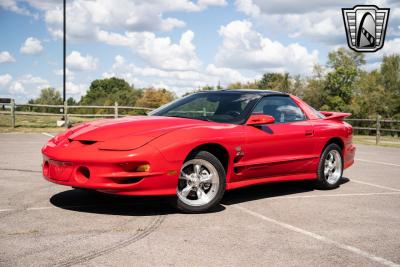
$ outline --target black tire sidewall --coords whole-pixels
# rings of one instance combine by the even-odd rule
[[[206,151],[200,151],[194,154],[185,161],[185,162],[192,159],[201,159],[207,161],[215,167],[218,173],[219,181],[219,188],[217,193],[214,199],[208,203],[204,205],[200,206],[191,206],[183,202],[176,196],[176,207],[181,211],[185,213],[197,213],[204,212],[210,209],[218,204],[222,198],[224,194],[226,185],[226,176],[224,168],[220,161],[212,154]]]
[[[343,159],[342,150],[339,145],[333,143],[326,146],[321,155],[320,160],[318,165],[316,185],[318,189],[327,190],[336,188],[340,185],[342,178],[344,168],[344,164]],[[332,184],[328,183],[324,176],[324,169],[325,161],[329,152],[333,150],[335,150],[339,152],[342,165],[340,179],[334,184]]]

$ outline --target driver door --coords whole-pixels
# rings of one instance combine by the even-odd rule
[[[287,175],[296,174],[307,173],[313,170],[314,161],[313,150],[314,146],[313,144],[314,134],[312,125],[298,105],[288,96],[266,96],[258,103],[252,114],[263,114],[273,116],[276,123],[259,126],[245,126],[246,141],[244,149],[244,156],[239,164],[245,167],[242,175],[244,179],[262,178]]]

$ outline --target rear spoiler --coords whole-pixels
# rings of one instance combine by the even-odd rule
[[[352,114],[350,113],[334,112],[320,111],[320,113],[324,115],[326,120],[337,120],[341,121],[345,118],[351,116]]]

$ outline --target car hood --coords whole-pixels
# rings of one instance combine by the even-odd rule
[[[133,116],[135,117],[130,117],[112,120],[107,119],[105,120],[101,120],[89,123],[75,131],[68,138],[75,141],[97,141],[95,142],[108,141],[133,136],[145,136],[148,141],[149,141],[157,137],[180,128],[201,126],[207,124],[214,124],[216,123],[191,119],[157,116]]]

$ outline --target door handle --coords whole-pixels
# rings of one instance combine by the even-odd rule
[[[308,136],[313,136],[314,134],[314,130],[305,130],[305,135]]]

